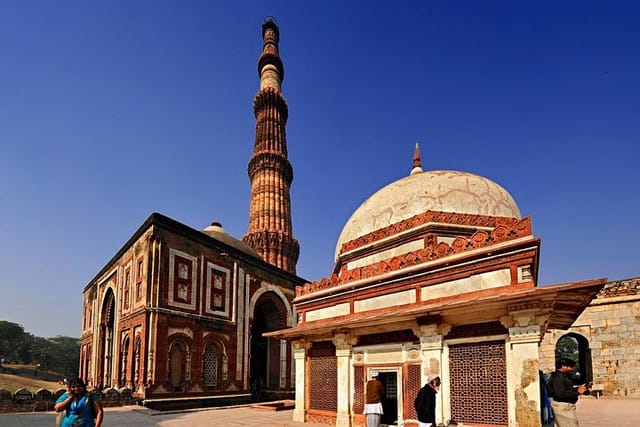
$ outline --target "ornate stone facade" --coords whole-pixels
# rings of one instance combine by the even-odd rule
[[[275,397],[292,397],[294,385],[292,381],[291,349],[282,341],[263,338],[262,332],[294,325],[291,302],[295,286],[302,284],[303,280],[265,262],[239,240],[221,237],[220,227],[198,231],[159,214],[152,214],[115,256],[85,288],[80,373],[90,385],[100,389],[127,387],[149,407],[157,399],[185,398],[210,397],[209,404],[252,400],[252,386],[260,385],[261,393]]]

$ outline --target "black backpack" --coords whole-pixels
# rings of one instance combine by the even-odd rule
[[[554,379],[557,375],[562,375],[556,371],[554,371],[549,377],[546,383],[546,389],[548,397],[554,399],[556,398],[556,394],[552,386]]]

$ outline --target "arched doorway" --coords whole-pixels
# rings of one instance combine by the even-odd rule
[[[182,340],[176,340],[171,345],[169,351],[169,378],[171,386],[174,391],[182,391],[184,386],[186,383],[186,373],[187,369],[186,365],[187,357],[187,346]]]
[[[98,384],[99,388],[103,388],[112,386],[113,375],[114,331],[115,309],[115,297],[112,289],[110,287],[105,294],[101,310],[98,367],[99,365],[98,380]]]
[[[576,333],[568,333],[558,339],[555,349],[555,356],[556,360],[563,358],[567,358],[576,362],[576,366],[572,381],[576,384],[582,384],[593,379],[591,352],[588,341],[584,336]]]
[[[285,328],[287,316],[286,306],[275,292],[267,292],[258,298],[255,306],[251,328],[251,351],[250,378],[252,390],[256,390],[258,399],[265,398],[264,392],[271,390],[277,390],[286,386],[286,370],[287,350],[286,341],[262,337],[263,333]]]

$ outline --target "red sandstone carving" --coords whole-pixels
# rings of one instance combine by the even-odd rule
[[[373,277],[384,273],[401,269],[410,266],[479,248],[483,248],[510,240],[532,235],[530,216],[520,220],[507,219],[514,223],[510,225],[500,224],[489,233],[482,230],[476,232],[471,237],[459,236],[450,245],[444,242],[440,242],[436,246],[409,252],[401,256],[398,256],[369,265],[349,270],[344,265],[339,274],[335,274],[327,278],[296,288],[296,297],[301,296],[361,279]],[[463,215],[467,217],[473,217],[470,215]],[[357,239],[348,243],[358,241]],[[502,218],[495,218],[501,221]]]
[[[431,222],[482,227],[496,227],[502,225],[509,227],[514,226],[519,220],[514,218],[500,217],[493,217],[478,215],[450,213],[433,211],[428,211],[423,213],[364,235],[343,244],[340,251],[341,254],[353,250],[382,239],[419,226]]]

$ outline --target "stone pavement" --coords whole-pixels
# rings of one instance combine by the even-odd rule
[[[213,408],[189,411],[163,413],[140,407],[131,406],[120,408],[106,408],[103,427],[147,427],[151,426],[168,427],[207,427],[211,426],[230,427],[323,427],[325,425],[296,423],[291,421],[292,411],[288,410],[275,412],[251,407]],[[577,409],[581,427],[640,427],[640,399],[603,397],[599,399],[591,398],[580,399]],[[54,425],[55,413],[0,414],[0,427],[50,427]]]

